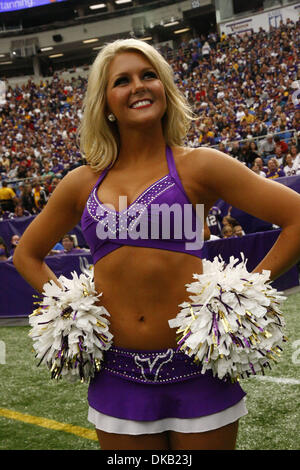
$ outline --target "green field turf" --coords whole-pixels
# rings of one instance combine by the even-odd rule
[[[15,327],[0,327],[0,339],[5,345],[5,361],[0,361],[0,450],[99,450],[97,441],[87,438],[79,437],[71,433],[49,429],[1,416],[1,409],[10,410],[24,414],[46,418],[60,422],[93,430],[93,426],[87,420],[87,384],[69,384],[63,381],[56,382],[49,379],[49,373],[44,367],[37,368],[31,340],[28,336],[29,327],[13,326]],[[300,392],[300,293],[289,296],[284,307],[287,328],[286,333],[289,339],[278,365],[268,372],[268,377],[294,379],[294,383],[279,383],[252,378],[242,381],[242,385],[247,394],[248,415],[240,420],[237,449],[244,450],[295,450],[300,448],[299,428],[300,418],[299,400]]]

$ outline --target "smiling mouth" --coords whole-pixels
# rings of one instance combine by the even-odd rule
[[[149,107],[152,105],[152,101],[150,100],[141,100],[134,103],[130,106],[130,108],[135,109],[140,109],[144,108]]]

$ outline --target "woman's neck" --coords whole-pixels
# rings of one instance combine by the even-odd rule
[[[161,160],[162,155],[165,155],[166,143],[162,133],[134,133],[132,132],[127,134],[123,138],[121,135],[121,143],[118,158],[118,166],[120,169],[123,165],[127,167],[132,165],[136,166],[136,165],[140,166],[152,162]]]

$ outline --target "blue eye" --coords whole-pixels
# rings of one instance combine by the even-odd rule
[[[122,85],[128,83],[128,81],[127,77],[120,77],[114,82],[114,86],[117,86]]]
[[[158,78],[156,73],[153,71],[148,71],[144,73],[144,78],[148,79],[151,78],[149,79],[154,79]]]
[[[122,77],[118,77],[114,83],[114,87],[125,85],[129,83],[130,80],[131,79],[126,76],[120,76]],[[142,79],[147,80],[157,79],[158,77],[156,73],[153,71],[149,70],[145,72],[144,72],[142,76]]]

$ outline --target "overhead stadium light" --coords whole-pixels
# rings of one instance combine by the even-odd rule
[[[45,52],[48,51],[53,50],[53,47],[51,46],[47,47],[44,47],[40,49],[41,52]]]
[[[6,65],[14,63],[11,61],[6,61],[4,62],[0,62],[0,65]]]
[[[164,23],[164,27],[168,27],[173,26],[179,24],[179,21],[172,19],[171,20],[171,21],[167,23]]]
[[[189,29],[191,28],[187,27],[182,29],[176,30],[175,29],[174,34],[180,34],[191,30]]]
[[[49,58],[56,58],[61,57],[65,54],[61,53],[57,53],[59,54],[55,54],[49,55]]]
[[[123,4],[132,2],[132,0],[115,0],[115,3],[118,4]]]
[[[105,3],[102,3],[98,4],[91,5],[88,7],[92,10],[95,10],[103,8],[107,7],[106,6],[106,4]]]
[[[82,41],[84,44],[93,43],[98,41],[100,39],[96,38],[90,38],[92,39],[87,39]]]

